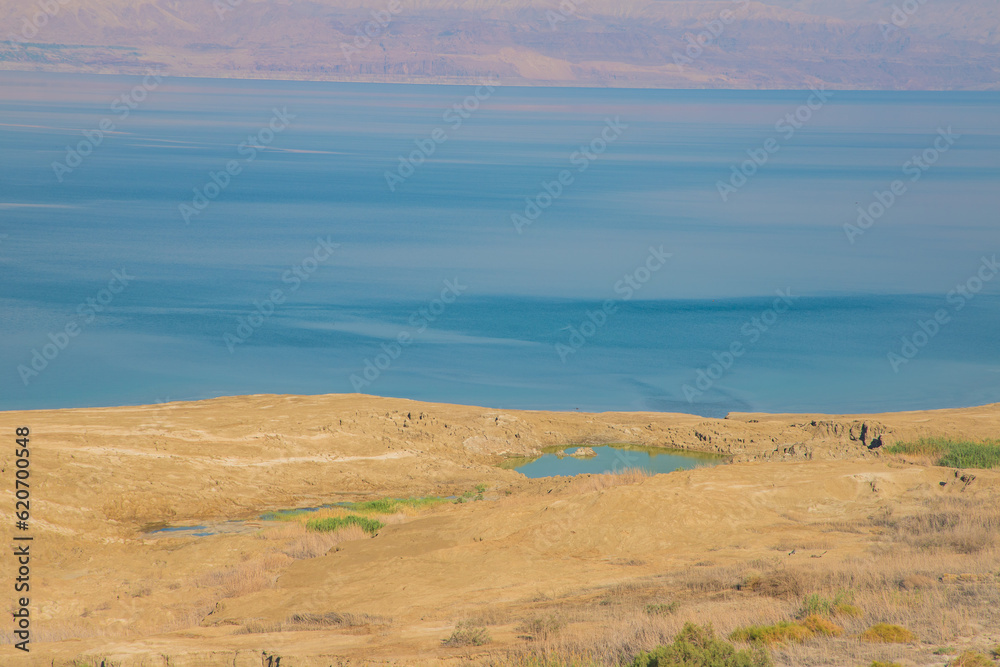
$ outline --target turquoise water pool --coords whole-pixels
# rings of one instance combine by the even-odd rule
[[[570,476],[587,473],[599,474],[637,468],[658,474],[699,467],[717,465],[728,461],[727,457],[672,449],[626,446],[603,445],[590,447],[595,455],[583,457],[574,456],[582,446],[543,450],[543,455],[535,459],[523,458],[508,459],[502,467],[513,469],[530,478],[557,476]]]

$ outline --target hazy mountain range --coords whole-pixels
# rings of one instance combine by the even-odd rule
[[[171,75],[393,82],[468,82],[491,78],[506,84],[705,88],[799,88],[811,85],[865,89],[1000,89],[1000,7],[995,0],[741,0],[709,1],[669,0],[215,0],[60,0],[0,0],[0,61],[0,69],[125,73],[140,73],[154,66]]]

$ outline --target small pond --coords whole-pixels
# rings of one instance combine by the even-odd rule
[[[729,458],[717,455],[679,450],[621,445],[589,446],[594,452],[594,456],[580,457],[572,455],[585,446],[574,446],[542,449],[543,455],[537,458],[510,458],[500,466],[515,470],[530,478],[557,476],[570,476],[587,473],[596,474],[619,471],[630,468],[639,468],[654,473],[665,473],[686,469],[727,463]]]

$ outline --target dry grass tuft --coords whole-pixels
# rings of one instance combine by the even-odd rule
[[[295,631],[326,630],[332,627],[345,628],[369,628],[373,626],[386,626],[391,624],[391,619],[365,614],[357,614],[330,612],[322,614],[295,614],[282,621],[266,621],[259,619],[250,619],[233,634],[256,634]]]
[[[820,635],[836,637],[843,635],[843,628],[824,617],[816,614],[811,614],[802,619],[801,624],[813,633]]]
[[[813,631],[802,623],[787,621],[781,621],[772,625],[755,625],[738,629],[730,634],[730,640],[751,643],[757,643],[769,646],[777,644],[783,644],[791,641],[802,642],[813,636]]]
[[[954,552],[961,554],[974,554],[994,546],[1000,530],[1000,506],[979,507],[970,512],[970,503],[968,498],[950,496],[934,499],[928,503],[927,511],[918,514],[896,517],[890,508],[872,519],[873,525],[883,528],[883,536],[895,542],[902,542],[920,550]]]
[[[949,667],[994,667],[994,663],[985,655],[977,651],[965,651],[949,663]]]
[[[222,570],[211,572],[203,576],[198,583],[202,586],[221,588],[222,598],[238,597],[269,588],[273,586],[279,572],[292,562],[292,558],[282,553],[268,553],[244,562],[236,566]]]
[[[909,591],[930,589],[935,586],[936,581],[930,577],[920,574],[905,574],[899,581],[899,587],[904,590]]]
[[[664,615],[671,614],[677,611],[679,604],[676,600],[669,603],[657,603],[647,604],[644,609],[646,614],[653,615]]]
[[[910,631],[902,626],[885,623],[880,623],[873,626],[859,635],[860,639],[870,642],[889,643],[909,643],[916,640],[916,636]]]
[[[513,621],[511,613],[496,606],[489,606],[478,614],[465,620],[466,624],[477,626],[492,626],[505,625]]]
[[[598,491],[615,487],[640,484],[654,474],[649,471],[641,468],[626,468],[621,470],[599,474],[590,475],[573,484],[579,484],[584,491]]]
[[[536,618],[524,621],[518,628],[520,632],[525,633],[527,639],[534,641],[545,641],[554,637],[560,633],[565,626],[565,622],[560,618],[554,615]]]
[[[252,619],[245,622],[241,627],[234,631],[233,635],[254,634],[259,634],[275,633],[283,631],[281,622],[269,622],[258,619]]]
[[[368,537],[359,526],[347,526],[333,532],[320,532],[308,530],[303,522],[289,522],[282,525],[269,529],[258,534],[259,539],[280,543],[277,549],[291,558],[298,560],[318,557],[324,555],[341,543],[361,539]]]
[[[456,628],[450,636],[442,641],[442,646],[451,648],[473,646],[482,646],[491,642],[492,640],[488,631],[484,628],[480,626],[476,626],[466,623],[459,623]]]
[[[764,574],[752,573],[747,576],[741,584],[737,586],[738,590],[744,590],[775,598],[786,599],[797,598],[801,596],[805,587],[803,574],[799,571],[783,569]]]
[[[376,625],[391,625],[391,619],[377,615],[329,612],[322,614],[294,614],[286,619],[284,625],[289,628],[300,629],[319,629],[333,627],[344,627],[349,628]]]

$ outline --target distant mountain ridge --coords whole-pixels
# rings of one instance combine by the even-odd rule
[[[812,85],[843,89],[1000,90],[1000,9],[990,0],[945,3],[940,0],[619,0],[235,0],[0,0],[0,65],[0,69],[76,72],[138,73],[154,67],[172,75],[386,82],[465,83],[489,78],[510,85],[560,85],[679,88],[802,88]]]

